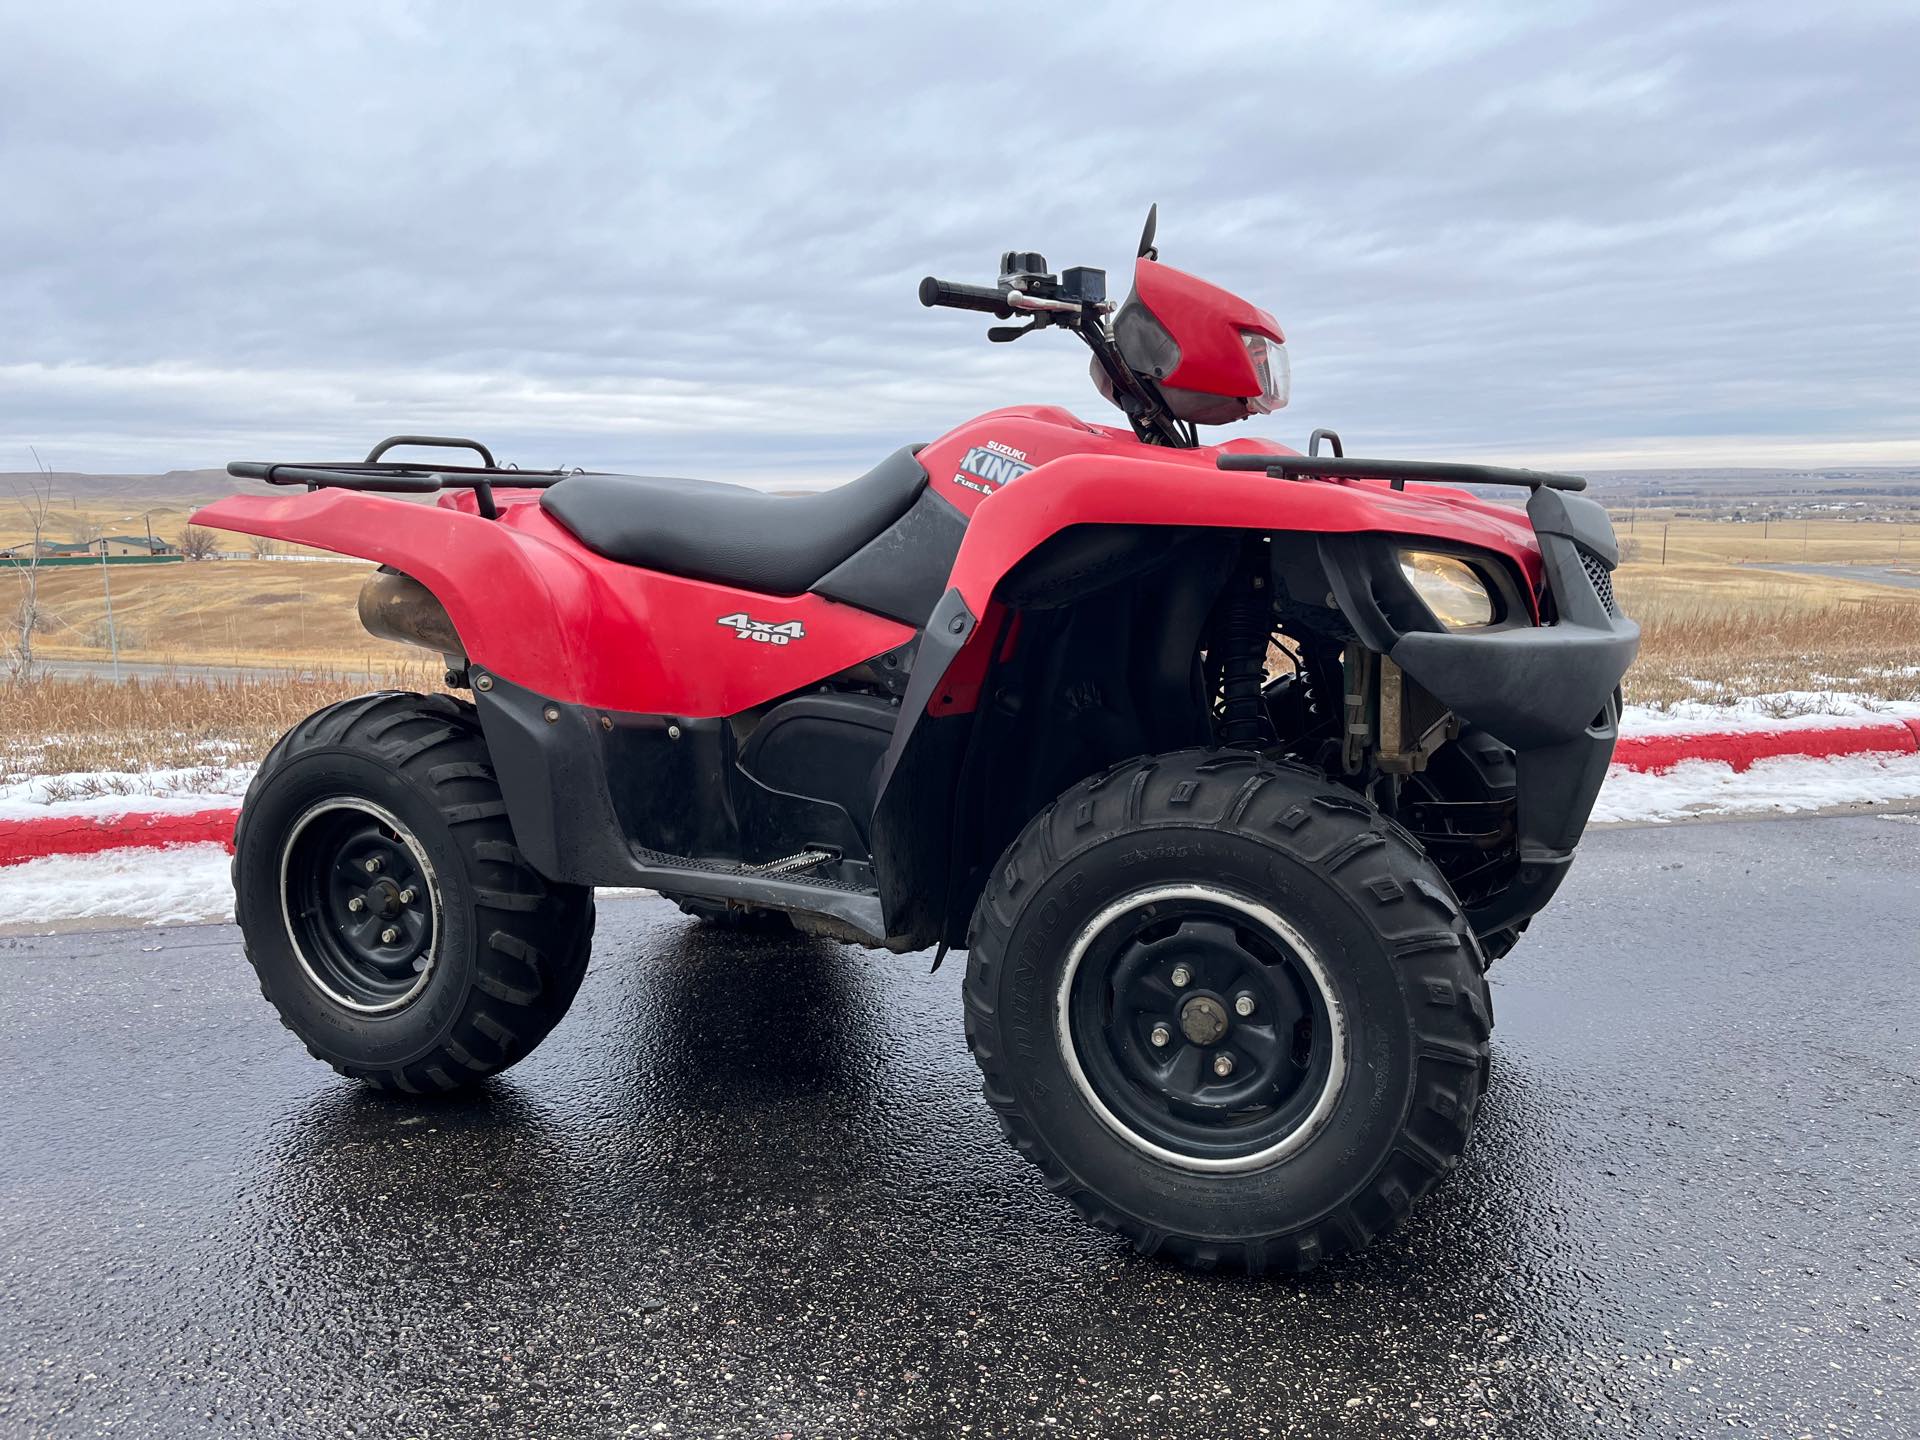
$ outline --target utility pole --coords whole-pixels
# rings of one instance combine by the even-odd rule
[[[1663,523],[1662,545],[1661,552],[1661,560],[1660,562],[1663,568],[1667,560],[1667,553],[1668,535],[1670,528],[1670,523]]]
[[[103,539],[100,543],[103,581],[103,590],[105,598],[106,618],[112,663],[112,679],[116,686],[120,680],[117,641],[111,604],[110,577],[110,569],[107,558],[107,542]]]

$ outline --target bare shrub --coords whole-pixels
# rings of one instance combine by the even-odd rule
[[[6,562],[19,581],[20,597],[7,638],[6,659],[9,673],[16,682],[30,682],[36,675],[34,636],[45,627],[39,595],[41,549],[48,531],[52,502],[52,481],[36,452],[32,452],[42,476],[15,488],[15,501],[28,526],[29,539],[6,557]]]

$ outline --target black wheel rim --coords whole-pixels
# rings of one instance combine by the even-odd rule
[[[1344,1028],[1327,974],[1305,943],[1279,916],[1255,902],[1202,887],[1168,887],[1111,906],[1080,934],[1063,984],[1059,1017],[1077,1081],[1105,1122],[1138,1147],[1170,1163],[1198,1169],[1240,1170],[1273,1163],[1302,1143],[1326,1116],[1344,1073]]]
[[[282,898],[289,937],[308,976],[332,1001],[360,1012],[389,1012],[408,1004],[426,987],[437,943],[438,900],[434,876],[417,841],[391,813],[366,801],[332,800],[310,808],[291,829],[282,858]]]

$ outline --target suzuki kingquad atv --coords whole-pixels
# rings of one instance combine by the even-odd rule
[[[502,468],[474,441],[396,436],[359,463],[234,464],[233,473],[306,492],[217,502],[196,522],[377,561],[359,604],[368,630],[445,656],[449,694],[377,693],[329,707],[293,728],[261,764],[235,832],[237,915],[266,996],[316,1056],[380,1089],[448,1092],[527,1056],[567,1010],[589,960],[595,886],[650,886],[698,915],[900,951],[965,947],[965,1030],[1008,1138],[1089,1220],[1193,1264],[1298,1270],[1369,1244],[1461,1160],[1487,1080],[1491,1015],[1484,973],[1561,884],[1614,747],[1621,680],[1639,640],[1611,592],[1617,545],[1605,514],[1572,476],[1350,457],[1323,431],[1305,455],[1262,440],[1202,444],[1196,431],[1284,405],[1289,373],[1281,330],[1267,312],[1157,260],[1150,219],[1125,303],[1108,302],[1103,272],[1010,252],[994,287],[923,281],[921,303],[995,315],[994,341],[1065,329],[1092,348],[1094,380],[1128,425],[1098,426],[1046,405],[997,409],[836,488],[795,498],[696,480]],[[385,461],[398,446],[470,449],[479,465]],[[1523,486],[1525,510],[1431,483]]]

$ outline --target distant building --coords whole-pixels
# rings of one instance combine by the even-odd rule
[[[166,542],[144,536],[114,536],[104,536],[91,547],[92,553],[103,553],[110,556],[139,555],[161,555],[177,553],[177,547]]]
[[[133,556],[157,556],[178,554],[178,547],[163,541],[142,536],[113,535],[87,541],[68,542],[45,540],[39,543],[37,555],[46,559],[69,559],[90,556],[122,557]],[[0,556],[12,559],[24,559],[34,554],[34,546],[29,543],[17,545],[0,552]]]

